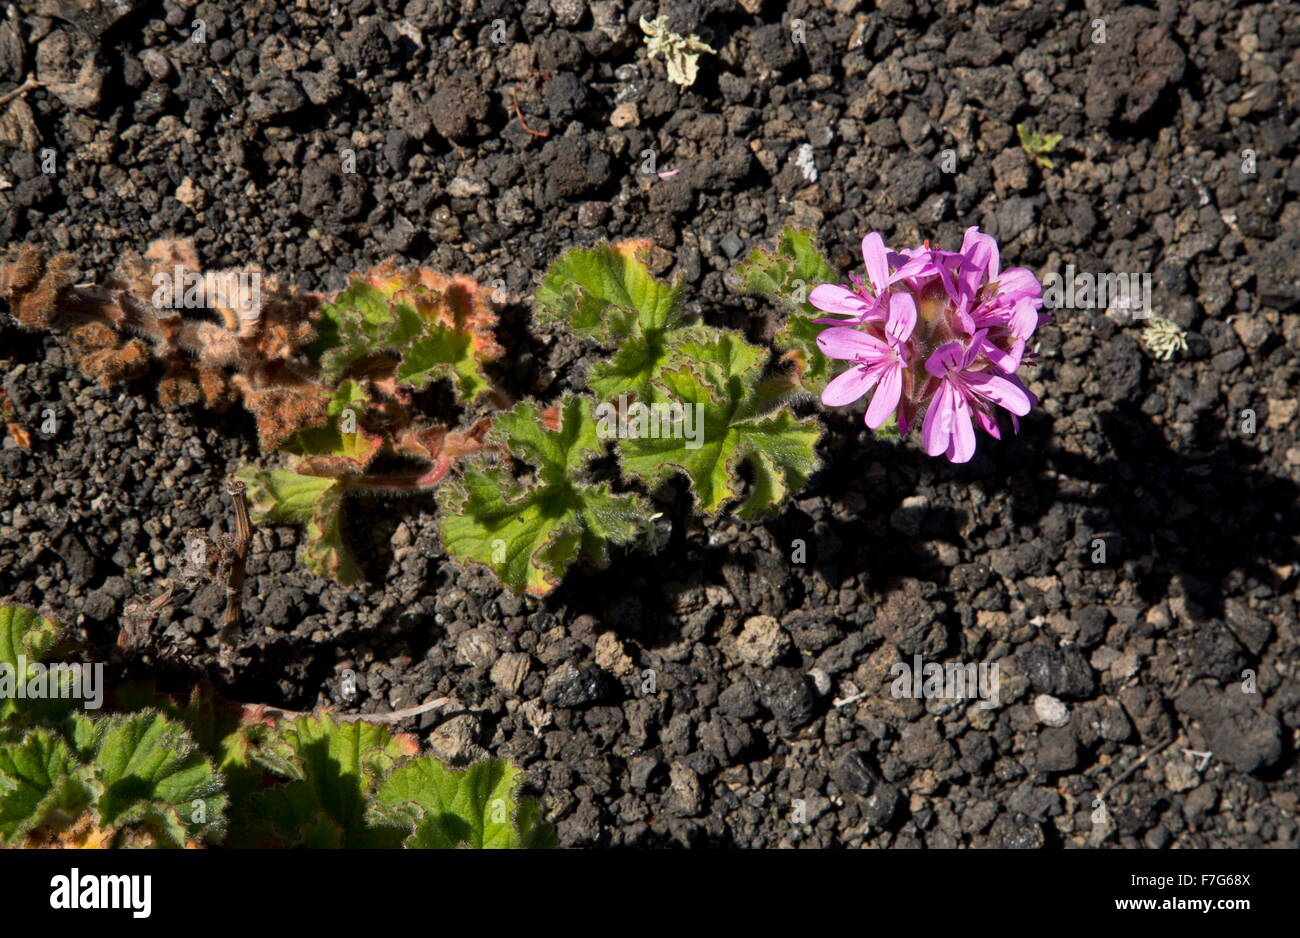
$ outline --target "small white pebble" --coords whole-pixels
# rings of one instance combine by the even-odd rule
[[[1035,699],[1033,704],[1036,715],[1043,724],[1053,727],[1063,727],[1069,722],[1070,716],[1068,708],[1062,701],[1050,695],[1040,693]]]
[[[824,696],[830,692],[832,684],[829,676],[822,668],[812,668],[808,673],[816,691],[819,696]]]

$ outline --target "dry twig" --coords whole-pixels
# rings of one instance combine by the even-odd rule
[[[242,612],[242,594],[245,577],[245,564],[252,533],[252,526],[247,503],[245,483],[236,479],[227,481],[226,492],[232,499],[235,517],[234,538],[231,546],[226,575],[226,606],[221,634],[223,643],[233,639],[240,629]]]
[[[33,74],[29,74],[21,85],[15,89],[3,95],[0,95],[0,106],[2,106],[34,89],[42,87],[44,83],[37,80]]]
[[[176,584],[167,579],[164,592],[144,606],[138,602],[130,602],[123,610],[122,623],[116,641],[117,647],[128,654],[139,650],[147,643],[150,622],[162,609],[171,604],[177,592]]]
[[[340,714],[332,711],[296,711],[256,704],[247,704],[243,705],[246,710],[253,709],[263,716],[282,719],[290,719],[307,716],[315,716],[325,712],[336,722],[346,723],[357,722],[368,722],[388,724],[395,724],[429,711],[441,708],[451,701],[449,697],[441,697],[425,703],[385,713],[373,714]]]
[[[1128,778],[1152,757],[1160,752],[1173,742],[1173,737],[1158,744],[1140,757],[1120,775],[1108,784],[1097,797],[1097,800],[1104,802],[1108,794],[1117,786]]]

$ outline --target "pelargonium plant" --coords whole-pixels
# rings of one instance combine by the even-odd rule
[[[218,845],[239,848],[544,848],[557,843],[536,802],[522,794],[523,771],[503,759],[485,759],[457,769],[421,752],[417,739],[384,726],[385,714],[341,716],[326,712],[298,713],[222,699],[206,684],[193,687],[187,701],[172,699],[148,684],[114,682],[107,713],[81,709],[84,670],[93,665],[55,660],[56,651],[78,652],[63,626],[30,608],[0,604],[0,686],[58,688],[44,696],[0,694],[0,848],[199,848]]]
[[[279,464],[242,469],[254,522],[303,525],[302,562],[312,571],[350,584],[364,574],[345,536],[344,506],[359,497],[436,494],[443,547],[458,562],[487,566],[513,591],[544,595],[580,560],[602,567],[611,547],[654,536],[657,513],[650,498],[674,476],[685,476],[697,511],[712,515],[729,507],[746,520],[772,514],[817,471],[817,418],[796,416],[788,402],[800,388],[768,365],[769,352],[734,330],[713,327],[688,315],[683,282],[656,280],[645,262],[649,241],[626,241],[574,249],[555,260],[535,291],[535,323],[587,343],[594,359],[586,375],[587,393],[515,402],[495,382],[487,366],[505,357],[488,291],[471,279],[387,262],[353,277],[346,288],[331,295],[302,293],[269,278],[258,300],[235,311],[200,293],[177,309],[154,299],[156,280],[260,275],[251,268],[205,275],[189,242],[158,242],[141,257],[127,255],[105,285],[73,284],[74,260],[24,246],[11,264],[0,263],[0,292],[21,325],[65,334],[83,370],[106,384],[139,376],[161,363],[163,402],[221,407],[239,400],[257,418],[262,454]],[[449,382],[456,407],[431,408],[424,390],[434,381]]]
[[[306,293],[250,267],[205,273],[191,242],[166,240],[152,243],[143,256],[128,251],[104,284],[74,284],[75,259],[23,245],[10,263],[0,263],[0,291],[20,326],[63,334],[81,371],[105,385],[145,375],[155,363],[160,364],[159,397],[167,405],[201,404],[220,411],[238,400],[255,418],[262,453],[289,456],[283,470],[248,466],[241,472],[257,520],[305,525],[304,563],[311,571],[350,583],[361,575],[343,534],[343,506],[350,493],[397,494],[432,491],[463,456],[481,448],[490,423],[485,419],[456,421],[451,413],[426,414],[414,406],[415,395],[437,380],[449,382],[456,402],[468,406],[482,399],[502,406],[507,402],[489,380],[484,367],[503,354],[495,339],[496,316],[486,290],[469,278],[385,263],[355,275],[345,289],[332,295]],[[213,289],[232,279],[261,285],[236,303],[233,290]],[[193,282],[195,289],[182,298],[180,284]],[[378,468],[393,461],[405,467],[391,472]]]
[[[436,494],[442,544],[452,559],[489,567],[511,591],[546,595],[575,561],[604,565],[611,547],[645,539],[659,514],[651,500],[672,477],[685,477],[696,511],[758,520],[779,510],[819,468],[820,421],[799,414],[800,399],[816,395],[828,406],[846,405],[870,393],[865,422],[882,437],[905,434],[919,419],[926,452],[964,463],[974,454],[974,423],[998,438],[995,406],[1009,411],[1013,425],[1036,401],[1014,373],[1028,357],[1025,344],[1043,320],[1040,284],[1027,269],[1002,270],[995,240],[972,227],[956,254],[928,246],[890,253],[877,233],[863,239],[867,276],[843,286],[806,231],[785,230],[772,253],[757,250],[736,269],[742,288],[794,301],[770,348],[688,314],[683,282],[656,280],[646,264],[649,242],[627,241],[571,250],[554,261],[535,290],[534,324],[568,332],[592,351],[583,391],[548,401],[514,401],[495,382],[488,366],[508,358],[488,292],[471,279],[387,262],[357,275],[336,294],[308,294],[268,277],[259,297],[235,308],[203,295],[174,307],[158,301],[157,284],[178,278],[203,284],[262,276],[253,267],[204,274],[189,242],[157,241],[142,257],[128,253],[105,285],[73,284],[74,260],[23,246],[11,263],[0,263],[0,294],[22,326],[65,334],[82,369],[105,384],[140,376],[160,362],[163,403],[225,407],[238,400],[256,417],[262,452],[280,466],[247,466],[241,471],[256,522],[304,525],[303,564],[347,584],[363,575],[345,537],[344,506],[357,496]],[[422,392],[436,381],[449,383],[454,408],[430,408]]]
[[[954,464],[970,461],[975,449],[974,424],[995,438],[1001,438],[995,407],[1007,410],[1014,428],[1037,401],[1015,373],[1032,358],[1025,346],[1037,327],[1050,318],[1042,312],[1042,287],[1033,274],[1025,268],[1002,270],[996,240],[973,227],[967,229],[960,252],[948,252],[928,245],[896,252],[887,249],[879,233],[868,234],[861,243],[867,278],[850,275],[851,286],[823,282],[807,293],[805,305],[827,315],[803,322],[805,346],[809,325],[832,326],[816,332],[816,347],[829,358],[849,363],[847,369],[821,384],[821,401],[828,406],[845,406],[871,393],[864,422],[875,431],[894,421],[901,436],[920,420],[922,444],[929,456],[946,455]],[[808,261],[809,243],[784,241],[775,257],[758,253],[750,259],[747,282],[754,289],[778,290],[810,281],[790,276],[797,271],[816,279],[829,280],[819,261]],[[788,262],[782,276],[771,275],[783,255]]]

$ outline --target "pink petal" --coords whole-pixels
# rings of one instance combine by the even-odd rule
[[[950,382],[943,381],[928,407],[922,426],[922,443],[928,455],[937,456],[947,450],[952,433],[958,397]]]
[[[950,273],[946,266],[940,263],[935,265],[935,269],[939,277],[950,300],[957,303],[960,293],[954,283]]]
[[[960,367],[964,370],[970,367],[980,352],[981,348],[986,344],[988,329],[981,329],[973,334],[970,342],[963,353],[962,362]]]
[[[995,439],[1001,439],[999,427],[996,418],[989,413],[981,409],[975,408],[975,419],[980,425],[982,429]]]
[[[914,299],[910,293],[903,292],[891,294],[889,302],[889,313],[886,328],[886,333],[900,342],[905,342],[911,337],[917,321],[917,308]]]
[[[932,275],[935,271],[933,262],[928,252],[920,248],[921,254],[908,260],[895,270],[892,278],[893,282]]]
[[[1042,302],[1029,297],[1023,297],[1016,302],[1009,326],[1013,334],[1022,339],[1026,339],[1033,334],[1039,323],[1038,309]]]
[[[969,335],[976,333],[978,325],[970,310],[968,299],[965,295],[959,299],[953,315],[953,323],[963,332]]]
[[[1023,294],[1037,298],[1041,297],[1041,285],[1032,272],[1024,268],[1012,268],[1002,273],[997,281],[999,294]]]
[[[1024,416],[1034,406],[1030,395],[1017,378],[988,373],[968,372],[963,374],[961,379],[967,388],[1018,416]]]
[[[957,283],[959,290],[959,295],[968,302],[975,297],[980,287],[984,282],[984,270],[967,258],[961,266],[957,278]]]
[[[934,377],[942,379],[950,371],[961,367],[965,352],[963,345],[959,342],[950,342],[940,346],[934,350],[925,363],[926,370]]]
[[[953,427],[953,433],[946,454],[950,461],[957,463],[965,463],[971,459],[975,450],[975,436],[970,415],[970,408],[967,402],[963,397],[959,402],[954,414]]]
[[[865,418],[865,424],[873,430],[880,427],[897,408],[901,396],[902,386],[902,368],[900,364],[882,369],[879,384],[868,407]]]
[[[982,349],[984,355],[995,367],[1008,374],[1017,370],[1020,366],[1025,348],[1024,340],[1015,340],[1008,350],[1003,350],[991,342],[986,341]]]
[[[815,307],[826,312],[848,315],[859,315],[871,308],[868,302],[853,292],[841,286],[829,284],[822,284],[813,289],[808,296],[808,302]]]
[[[862,244],[862,252],[867,271],[872,284],[878,296],[886,290],[889,284],[889,271],[887,253],[882,236],[877,232],[873,232],[864,237]]]
[[[891,353],[888,344],[858,329],[842,326],[836,326],[823,330],[817,337],[817,344],[824,354],[832,358],[850,360],[860,358],[870,361],[875,361]]]
[[[966,230],[960,252],[977,265],[981,270],[986,271],[990,281],[998,279],[1000,264],[1000,255],[996,240],[991,236],[980,232],[978,226],[972,226]]]
[[[821,397],[822,403],[828,406],[844,406],[857,400],[869,391],[877,382],[880,373],[876,370],[861,366],[855,366],[830,381],[823,390]]]

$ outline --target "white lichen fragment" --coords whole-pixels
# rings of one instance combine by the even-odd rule
[[[1176,324],[1159,316],[1154,315],[1139,337],[1154,359],[1165,361],[1170,360],[1176,351],[1186,351],[1187,343],[1185,331]]]
[[[669,80],[683,87],[688,87],[693,84],[697,76],[699,55],[704,52],[716,55],[716,51],[694,34],[683,36],[671,32],[666,25],[667,16],[660,16],[650,22],[641,17],[640,26],[647,36],[646,42],[649,56],[662,55],[666,61]]]
[[[794,160],[795,165],[800,171],[806,181],[811,183],[816,181],[818,177],[818,171],[815,164],[813,148],[811,144],[803,143],[797,151]]]

